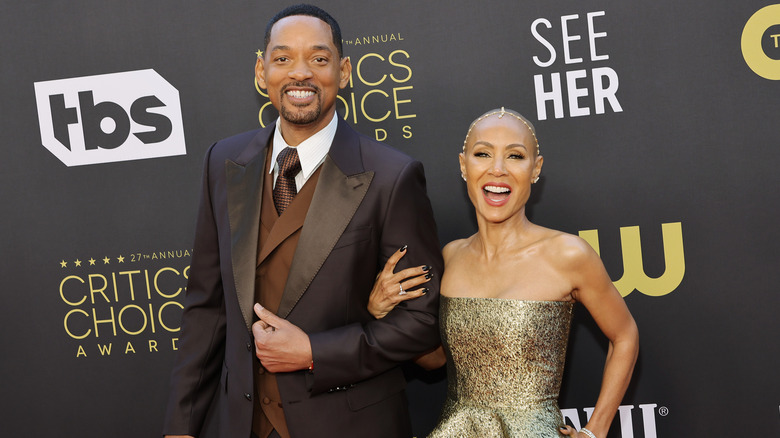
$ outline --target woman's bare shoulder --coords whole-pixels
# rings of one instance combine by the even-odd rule
[[[560,231],[550,229],[551,233],[546,242],[546,251],[554,261],[555,259],[561,267],[581,267],[595,261],[601,261],[598,255],[595,251],[585,240],[578,236]]]
[[[455,256],[460,252],[467,247],[473,236],[467,238],[454,240],[450,242],[443,248],[442,253],[445,263],[446,264],[448,260]]]

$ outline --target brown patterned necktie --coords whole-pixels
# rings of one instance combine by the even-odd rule
[[[279,173],[273,191],[273,200],[277,211],[280,217],[297,193],[295,177],[301,169],[300,160],[296,148],[286,147],[277,155],[277,161],[279,165]]]

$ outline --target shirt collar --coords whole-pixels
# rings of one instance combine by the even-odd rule
[[[318,167],[323,161],[329,150],[336,132],[338,123],[335,111],[330,122],[322,129],[296,146],[301,164],[301,169],[305,178],[308,178]],[[277,119],[276,124],[273,141],[273,149],[271,159],[274,166],[270,166],[269,174],[278,168],[278,164],[276,160],[279,153],[286,147],[290,147],[286,142],[281,134],[279,119]]]

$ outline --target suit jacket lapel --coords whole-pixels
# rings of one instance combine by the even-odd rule
[[[252,309],[254,302],[256,261],[260,216],[260,203],[263,186],[263,173],[265,166],[266,148],[270,134],[273,130],[273,124],[256,136],[235,162],[226,159],[225,165],[227,192],[227,208],[230,227],[231,249],[231,260],[238,302],[248,330],[251,330],[254,314]]]
[[[365,172],[362,165],[358,136],[343,120],[339,120],[339,127],[328,155],[324,161],[314,195],[305,220],[278,311],[279,317],[286,317],[309,286],[352,218],[367,192],[374,175],[373,171]]]
[[[290,236],[303,226],[306,213],[312,198],[314,190],[312,187],[317,185],[318,175],[318,169],[310,178],[295,198],[289,205],[282,216],[278,218],[274,224],[266,241],[260,249],[256,262],[258,266],[283,242]],[[266,191],[265,196],[272,197],[270,184],[262,189]],[[267,180],[264,184],[268,184]]]

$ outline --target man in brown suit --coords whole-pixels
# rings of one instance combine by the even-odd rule
[[[442,263],[431,206],[426,194],[422,165],[401,153],[356,132],[335,114],[337,91],[347,85],[351,72],[350,60],[343,56],[339,26],[327,13],[313,6],[297,5],[279,12],[266,27],[265,50],[257,62],[256,77],[281,115],[276,124],[217,142],[207,153],[192,263],[164,433],[198,437],[208,416],[215,422],[220,437],[410,437],[404,377],[398,365],[438,346],[437,314],[439,285]],[[380,320],[374,319],[365,308],[375,279],[388,257],[400,247],[408,248],[399,268],[424,265],[417,273],[433,275],[423,296],[402,303]]]

